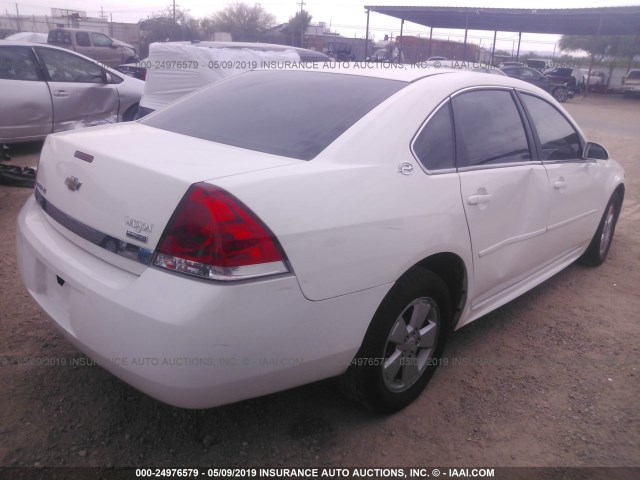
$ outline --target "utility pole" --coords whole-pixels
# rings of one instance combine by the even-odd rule
[[[175,0],[173,0],[173,21],[175,24],[176,20],[176,5]]]
[[[21,25],[20,16],[18,8],[18,3],[16,3],[16,18],[17,28],[18,32],[21,32]]]
[[[304,24],[300,23],[301,30],[300,37],[300,45],[301,49],[303,47],[304,31]],[[305,4],[305,0],[301,0],[296,4],[300,5],[300,19],[302,22],[302,16],[303,8]]]

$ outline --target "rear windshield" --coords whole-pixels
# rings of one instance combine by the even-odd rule
[[[280,71],[247,72],[225,81],[218,83],[174,103],[141,121],[145,125],[211,141],[257,151],[304,160],[312,159],[373,108],[405,86],[407,82],[361,76],[302,71]]]

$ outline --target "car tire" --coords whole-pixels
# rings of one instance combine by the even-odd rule
[[[569,97],[569,93],[566,87],[558,87],[554,89],[552,94],[555,99],[560,103],[562,103],[566,102]]]
[[[599,266],[604,262],[608,254],[613,238],[623,199],[622,194],[617,190],[612,196],[609,201],[596,231],[585,253],[579,258],[579,262],[585,265],[592,266]]]
[[[450,294],[444,281],[431,271],[416,267],[402,276],[390,290],[377,310],[366,333],[361,347],[346,373],[339,379],[342,388],[348,396],[374,410],[383,413],[392,413],[405,407],[418,397],[429,381],[441,361],[441,356],[450,324],[451,312]]]

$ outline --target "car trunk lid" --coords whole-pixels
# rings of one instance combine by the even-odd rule
[[[134,123],[91,128],[78,132],[66,132],[49,137],[43,148],[37,177],[36,198],[52,220],[51,224],[73,242],[103,259],[135,273],[140,273],[140,264],[147,265],[168,221],[187,190],[194,183],[287,165],[299,161],[202,140]],[[129,257],[124,262],[121,257]]]

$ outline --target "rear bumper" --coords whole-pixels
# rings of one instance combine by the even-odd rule
[[[19,215],[17,239],[19,271],[29,292],[73,344],[109,371],[131,385],[159,400],[177,406],[189,408],[212,407],[274,392],[343,373],[359,347],[370,320],[389,287],[384,286],[319,302],[308,301],[302,294],[296,278],[290,275],[259,281],[230,285],[192,279],[151,268],[138,275],[123,270],[89,253],[60,235],[31,196]]]

